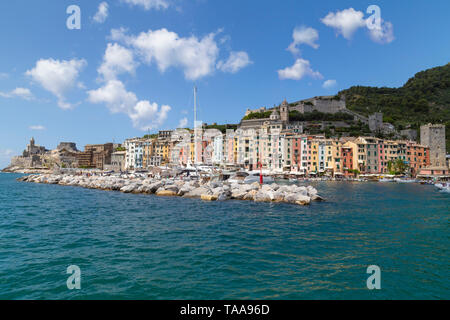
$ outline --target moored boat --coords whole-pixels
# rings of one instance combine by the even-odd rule
[[[260,173],[258,172],[253,172],[255,173],[251,173],[244,179],[244,183],[249,184],[256,182],[260,183]],[[263,183],[265,183],[270,184],[275,182],[274,178],[270,176],[263,175]]]
[[[414,183],[418,181],[414,179],[395,178],[395,180],[394,178],[395,182],[400,183]]]

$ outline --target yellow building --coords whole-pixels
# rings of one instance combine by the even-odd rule
[[[152,155],[156,157],[160,157],[162,166],[163,165],[168,164],[170,161],[170,155],[171,147],[170,149],[171,143],[167,140],[155,140],[153,144],[152,145]]]
[[[311,143],[311,148],[310,146],[311,153],[310,157],[311,157],[310,163],[310,167],[309,171],[314,173],[318,173],[319,171],[319,141],[317,140],[312,140]]]
[[[147,168],[150,166],[152,155],[153,157],[153,148],[154,140],[146,139],[147,140],[143,140],[143,145],[142,143],[143,149],[143,168]]]
[[[338,172],[342,173],[341,156],[341,149],[342,145],[339,141],[332,139],[327,139],[323,142],[325,143],[324,149],[325,153],[324,157],[325,163],[325,171],[329,173],[334,173]]]

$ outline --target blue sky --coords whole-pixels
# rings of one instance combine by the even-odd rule
[[[278,104],[285,98],[292,101],[319,95],[332,95],[353,85],[400,86],[418,71],[448,63],[450,48],[448,11],[450,7],[449,1],[292,1],[132,0],[69,0],[17,0],[0,2],[0,37],[3,45],[0,51],[0,166],[6,166],[10,156],[21,152],[32,135],[39,144],[53,149],[60,141],[74,141],[81,149],[87,143],[121,142],[125,139],[161,129],[173,129],[181,125],[192,126],[193,108],[192,88],[195,82],[199,89],[199,118],[204,122],[237,123],[246,109]],[[68,30],[66,8],[77,4],[81,10],[81,30]],[[365,11],[371,4],[381,8],[381,29],[370,30],[365,22],[371,15]]]

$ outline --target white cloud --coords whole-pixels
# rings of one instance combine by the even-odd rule
[[[232,51],[227,61],[221,61],[217,62],[220,50],[215,38],[217,34],[223,32],[222,28],[201,38],[193,35],[189,37],[180,37],[177,33],[169,31],[165,28],[153,31],[143,32],[138,35],[127,35],[127,29],[123,28],[112,29],[109,39],[123,43],[130,47],[134,50],[136,56],[140,57],[144,62],[150,65],[154,62],[162,74],[170,68],[179,68],[183,70],[186,79],[191,80],[196,80],[209,75],[213,74],[216,69],[225,72],[235,73],[246,66],[252,63],[247,53],[243,51],[238,52]]]
[[[236,73],[243,68],[253,63],[250,59],[247,53],[243,51],[239,51],[241,52],[231,52],[227,62],[221,61],[217,64],[217,68],[222,71],[225,72],[232,73]]]
[[[0,96],[6,98],[13,98],[18,97],[26,100],[30,100],[34,98],[33,94],[31,92],[28,88],[23,88],[19,87],[9,92],[0,92]]]
[[[5,79],[9,78],[9,74],[8,73],[0,72],[0,79]]]
[[[292,37],[293,37],[293,41],[288,48],[288,51],[292,52],[294,54],[298,54],[301,52],[298,48],[298,46],[302,44],[306,44],[314,48],[315,49],[319,49],[319,45],[315,42],[319,40],[319,34],[317,30],[313,28],[307,27],[298,27],[294,29]]]
[[[179,37],[177,33],[171,32],[166,29],[162,29],[154,31],[143,32],[137,36],[125,36],[124,29],[112,31],[111,36],[114,40],[122,40],[137,50],[138,54],[149,64],[155,62],[161,72],[165,72],[169,67],[179,67],[183,69],[186,78],[190,80],[195,80],[211,74],[214,72],[219,49],[214,39],[216,33],[211,33],[200,40],[194,36],[187,38]]]
[[[279,78],[282,80],[290,79],[293,80],[299,80],[306,76],[310,76],[314,78],[323,78],[323,76],[317,71],[312,70],[311,66],[309,61],[301,58],[296,60],[294,65],[278,71]]]
[[[134,73],[137,65],[134,60],[134,56],[132,51],[128,49],[117,44],[113,44],[109,43],[105,52],[102,64],[98,70],[98,72],[102,77],[106,81],[116,79],[117,76],[122,73]]]
[[[374,28],[369,30],[369,34],[371,38],[373,41],[381,44],[385,44],[390,43],[395,40],[395,38],[393,30],[393,26],[391,22],[386,22],[382,21],[381,26],[377,28],[377,27]]]
[[[110,80],[102,87],[96,90],[92,90],[88,92],[88,99],[90,102],[95,104],[104,103],[112,113],[123,113],[128,115],[133,122],[133,126],[145,131],[151,129],[161,126],[166,119],[169,111],[171,110],[171,106],[164,105],[159,108],[157,104],[145,100],[143,101],[139,101],[136,95],[132,92],[127,91],[123,83],[118,80]]]
[[[65,93],[74,87],[80,85],[77,81],[80,72],[87,63],[84,59],[73,59],[69,61],[49,59],[40,59],[34,68],[26,72],[26,75],[30,76],[33,80],[39,84],[45,89],[55,95],[58,99],[58,104],[61,109],[71,109],[73,106],[65,101]]]
[[[382,44],[389,43],[395,40],[392,23],[387,21],[385,23],[382,19],[380,27],[372,26],[369,28],[369,23],[371,18],[364,19],[364,13],[360,11],[357,11],[351,8],[334,13],[330,12],[326,17],[321,20],[324,24],[335,29],[337,33],[342,35],[346,39],[350,40],[358,28],[368,28],[370,38],[375,42]]]
[[[19,87],[15,89],[10,93],[15,96],[24,98],[25,99],[31,99],[33,96],[31,92],[28,88],[21,88]]]
[[[335,87],[337,85],[337,81],[335,80],[329,79],[331,80],[326,80],[323,84],[323,88],[328,89]]]
[[[117,80],[110,80],[102,87],[96,90],[88,91],[88,100],[93,103],[105,103],[108,107],[112,113],[130,113],[135,105],[137,104],[138,100],[135,94],[127,91],[124,85],[121,81]]]
[[[29,127],[30,130],[34,130],[39,131],[46,130],[46,128],[44,126],[40,125],[34,125]]]
[[[224,36],[219,39],[219,43],[222,45],[230,41],[231,41],[231,37],[228,35],[226,35]]]
[[[188,124],[188,120],[186,117],[181,119],[180,120],[177,128],[186,128]]]
[[[165,0],[122,0],[122,1],[131,5],[144,7],[143,8],[146,10],[155,9],[159,10],[160,9],[167,9],[169,6],[169,1]]]
[[[354,8],[349,8],[335,13],[331,12],[325,17],[321,21],[326,25],[335,29],[337,33],[342,35],[345,39],[351,39],[355,31],[359,28],[366,26],[366,23],[364,19],[364,13],[360,11],[356,11]]]
[[[103,23],[105,22],[107,18],[109,13],[108,12],[109,6],[107,2],[101,2],[98,8],[98,10],[94,17],[93,18],[94,21],[98,23]]]
[[[167,105],[163,105],[159,109],[158,104],[154,103],[153,104],[146,100],[137,103],[133,109],[133,112],[129,115],[132,120],[134,127],[138,128],[144,131],[151,130],[160,127],[165,121],[167,119],[168,113],[171,109],[171,107]]]
[[[110,35],[107,38],[111,40],[125,42],[127,41],[129,37],[128,36],[126,33],[128,32],[128,29],[123,27],[122,27],[115,29],[111,29]]]

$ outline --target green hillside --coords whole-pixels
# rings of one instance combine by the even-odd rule
[[[409,125],[413,128],[419,128],[420,124],[433,123],[442,123],[446,124],[447,148],[450,152],[450,62],[447,65],[426,70],[418,73],[412,78],[401,88],[371,87],[357,86],[338,92],[341,97],[344,93],[347,101],[347,107],[351,110],[362,114],[367,115],[380,111],[384,114],[385,121],[394,124],[398,129],[402,129]]]

